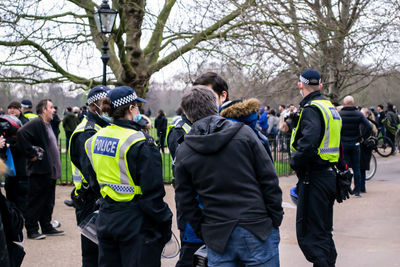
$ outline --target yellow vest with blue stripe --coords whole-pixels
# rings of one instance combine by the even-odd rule
[[[182,120],[182,118],[180,118],[173,124],[168,126],[166,134],[166,142],[168,146],[168,138],[170,131],[174,128],[180,128],[184,130],[185,134],[186,134],[191,130],[191,126]],[[173,164],[175,159],[172,158],[172,155],[171,158]],[[171,176],[173,176],[172,173],[172,168],[171,171]]]
[[[131,147],[138,142],[146,140],[145,136],[142,132],[131,129],[125,128],[115,125],[110,125],[102,129],[86,141],[85,145],[85,149],[95,173],[96,171],[97,180],[100,186],[100,192],[103,198],[107,196],[115,201],[122,202],[130,201],[137,195],[142,194],[140,186],[135,185],[128,167],[127,154]]]
[[[341,129],[342,125],[342,121],[340,116],[336,109],[329,100],[312,100],[309,105],[317,107],[321,113],[324,120],[325,131],[320,145],[318,148],[318,154],[322,160],[325,160],[333,163],[338,161],[339,157],[340,137]],[[291,141],[290,146],[291,152],[296,152],[294,145],[296,138],[297,131],[299,127],[302,117],[303,110],[302,110],[296,127],[293,131],[291,137]]]
[[[24,115],[27,119],[31,120],[38,117],[39,116],[31,112],[26,112],[28,113],[24,113]]]
[[[82,182],[84,185],[88,183],[79,169],[74,165],[72,161],[71,162],[72,177],[75,187],[75,195],[78,195],[77,190],[81,189],[82,187]],[[85,128],[88,122],[87,118],[85,117],[84,117],[81,122],[76,128],[72,134],[71,135],[69,145],[69,154],[71,158],[70,152],[71,150],[71,141],[73,138],[77,133],[81,133],[85,131]],[[97,133],[101,128],[102,127],[96,124],[95,123],[94,128],[94,129]]]

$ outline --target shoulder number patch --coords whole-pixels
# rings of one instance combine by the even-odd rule
[[[335,108],[334,107],[330,107],[329,109],[331,112],[332,116],[334,120],[340,120],[341,118],[339,114]]]

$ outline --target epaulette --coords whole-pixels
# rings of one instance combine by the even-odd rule
[[[155,141],[153,137],[147,133],[143,131],[142,132],[144,135],[146,139],[146,140],[145,142],[150,145],[154,145],[155,143]]]
[[[84,129],[87,130],[94,130],[95,128],[95,121],[89,120],[88,121],[86,124]]]

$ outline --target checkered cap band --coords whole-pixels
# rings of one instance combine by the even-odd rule
[[[302,76],[301,74],[299,78],[299,79],[302,83],[306,84],[310,84],[310,81]],[[321,79],[319,79],[318,83],[320,84],[321,83]],[[313,85],[315,85],[314,82]]]
[[[115,109],[116,108],[123,105],[130,103],[131,103],[137,99],[137,96],[135,92],[133,92],[133,93],[118,99],[117,99],[111,102]]]
[[[99,93],[94,95],[87,99],[87,104],[90,105],[90,104],[95,102],[99,100],[107,97],[107,92],[101,92]]]

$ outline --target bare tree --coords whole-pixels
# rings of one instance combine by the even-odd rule
[[[146,92],[150,77],[155,73],[177,59],[193,52],[212,50],[228,39],[243,37],[236,30],[241,29],[243,14],[256,8],[256,0],[192,1],[166,0],[152,1],[161,4],[150,9],[144,0],[112,0],[112,8],[118,10],[119,17],[109,43],[110,48],[109,52],[110,60],[108,64],[113,76],[109,79],[108,84],[126,84],[136,88],[142,97]],[[97,31],[92,13],[99,7],[93,0],[38,1],[34,0],[5,0],[0,3],[1,20],[0,29],[0,44],[8,54],[0,60],[0,67],[18,69],[22,75],[0,75],[0,82],[14,82],[30,84],[72,82],[78,85],[91,86],[102,83],[97,69],[101,70],[100,63],[88,67],[93,71],[88,78],[81,71],[84,65],[93,64],[94,46],[101,52],[102,40]]]
[[[343,96],[343,92],[350,93],[358,93],[374,81],[371,77],[379,77],[385,70],[397,68],[398,61],[392,55],[398,43],[399,1],[377,0],[284,0],[272,0],[267,2],[258,2],[260,13],[251,15],[245,20],[252,21],[251,28],[253,34],[250,42],[242,44],[257,57],[258,64],[266,66],[268,71],[275,70],[275,76],[292,77],[291,83],[279,89],[288,90],[294,86],[296,77],[303,69],[312,67],[321,71],[326,87],[325,91],[327,96],[334,101],[340,100]],[[271,53],[276,58],[270,58]]]

